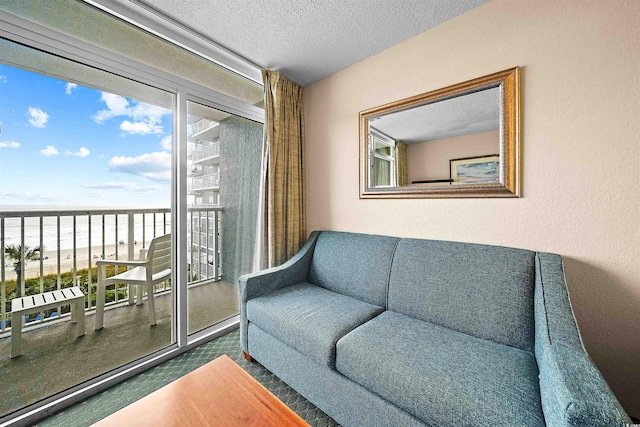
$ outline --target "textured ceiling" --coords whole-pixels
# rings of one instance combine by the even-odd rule
[[[390,114],[371,120],[371,127],[376,129],[395,140],[409,144],[478,133],[490,131],[499,129],[501,92],[499,86],[453,98]]]
[[[427,30],[462,13],[488,2],[490,0],[132,0],[132,3],[140,4],[173,21],[198,33],[217,44],[238,54],[262,68],[278,70],[284,75],[302,86],[307,85]]]

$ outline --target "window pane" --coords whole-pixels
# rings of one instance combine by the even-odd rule
[[[390,156],[391,156],[392,152],[391,153],[391,148],[389,145],[385,144],[379,140],[374,138],[374,142],[375,146],[374,148],[376,153],[385,155]]]
[[[0,39],[0,253],[4,253],[0,277],[0,354],[17,358],[1,357],[0,415],[4,415],[147,355],[172,344],[172,285],[169,279],[153,285],[153,296],[139,297],[133,285],[129,290],[125,280],[105,287],[104,316],[97,315],[98,297],[98,261],[146,260],[156,255],[150,251],[153,239],[171,232],[172,94],[164,91]],[[85,322],[84,335],[80,335],[82,322],[72,323],[69,303],[52,305],[46,302],[68,294],[73,287],[79,287],[84,296],[83,309],[78,310]],[[11,317],[11,309],[19,306],[19,298],[32,295],[39,308]],[[21,356],[9,338],[17,334],[18,324],[22,324]],[[127,271],[106,265],[105,278]],[[170,246],[154,259],[156,263],[170,252]],[[100,316],[103,320],[103,328],[94,332]],[[151,297],[155,303],[155,310],[149,310]],[[151,326],[153,312],[156,325]]]
[[[374,169],[375,173],[374,180],[376,187],[381,186],[391,186],[391,162],[385,159],[375,158],[374,161]]]

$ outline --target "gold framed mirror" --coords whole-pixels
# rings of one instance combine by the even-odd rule
[[[520,197],[520,71],[517,67],[359,112],[360,138],[360,198],[385,198]]]

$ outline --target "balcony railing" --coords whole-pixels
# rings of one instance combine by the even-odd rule
[[[220,176],[219,173],[211,173],[200,176],[192,178],[192,185],[191,187],[193,191],[201,190],[206,189],[219,188],[219,180]]]
[[[147,248],[152,238],[171,232],[171,213],[168,209],[119,209],[0,211],[0,253],[3,257],[0,267],[0,333],[10,328],[11,299],[18,295],[23,296],[74,286],[81,286],[86,296],[86,310],[94,309],[97,277],[95,261],[99,259],[136,260],[140,249]],[[190,265],[189,285],[221,278],[220,261],[221,235],[220,230],[221,208],[189,208],[191,232],[188,238],[195,238],[198,252],[189,254],[189,261],[198,265]],[[45,312],[31,316],[26,321],[27,326],[69,315],[59,308],[51,312]],[[128,285],[117,285],[107,305],[114,305],[128,301]],[[156,294],[172,289],[168,282],[155,288]],[[193,242],[189,241],[188,248],[194,247]],[[197,231],[193,232],[194,223]]]
[[[198,162],[206,159],[210,159],[220,155],[220,145],[219,141],[215,141],[211,142],[204,142],[201,144],[197,144],[189,156],[189,160],[191,160],[194,162]]]
[[[221,225],[222,219],[222,209],[213,207],[208,208],[202,207],[194,207],[189,209],[190,217],[189,237],[190,249],[189,253],[190,259],[190,283],[198,283],[210,279],[220,280],[222,276],[222,229]]]
[[[216,121],[204,118],[203,118],[195,123],[188,125],[187,132],[188,137],[193,137],[219,124]]]

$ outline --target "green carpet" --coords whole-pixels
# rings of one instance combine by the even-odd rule
[[[37,426],[62,426],[66,427],[87,426],[105,417],[220,356],[226,354],[311,425],[321,427],[338,426],[338,424],[270,372],[257,363],[250,363],[245,360],[240,349],[239,331],[237,330],[204,344],[87,399],[41,421]]]

